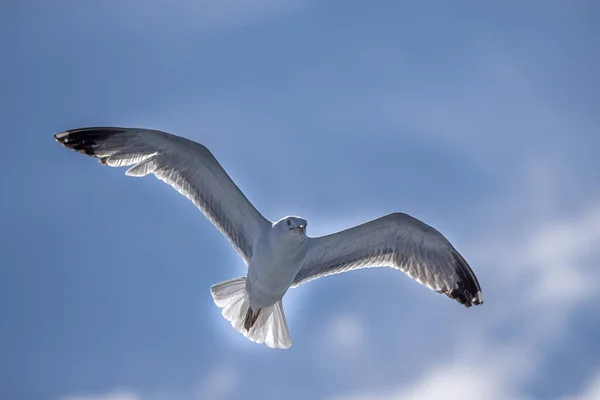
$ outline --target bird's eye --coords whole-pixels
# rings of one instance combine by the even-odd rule
[[[287,220],[286,223],[289,227],[291,225],[291,221],[289,220]]]

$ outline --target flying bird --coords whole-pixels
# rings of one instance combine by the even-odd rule
[[[214,302],[234,328],[250,340],[275,348],[285,349],[291,347],[291,340],[281,300],[288,290],[317,278],[362,268],[386,266],[401,270],[414,280],[439,293],[443,294],[467,307],[483,304],[482,290],[474,273],[463,257],[439,231],[417,219],[404,213],[392,213],[339,232],[320,237],[310,237],[306,235],[307,221],[299,216],[287,216],[275,222],[268,221],[249,201],[206,147],[188,139],[157,130],[113,127],[92,127],[70,130],[54,135],[55,140],[65,147],[98,159],[104,165],[112,167],[130,166],[125,175],[137,177],[153,174],[193,202],[227,239],[248,267],[247,275],[210,286]]]

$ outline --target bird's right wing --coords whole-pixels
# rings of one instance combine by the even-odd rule
[[[481,288],[475,275],[465,260],[442,234],[430,226],[406,214],[394,213],[337,233],[317,238],[309,238],[310,244],[303,264],[294,280],[294,287],[317,278],[362,268],[388,266],[402,271],[420,283],[459,302],[467,307],[483,303]]]
[[[227,239],[247,264],[252,256],[253,243],[263,229],[272,225],[254,207],[235,184],[206,147],[190,140],[160,131],[144,129],[109,127],[93,127],[66,131],[55,135],[55,139],[65,147],[99,159],[102,164],[113,167],[133,166],[126,171],[126,175],[140,177],[151,173],[174,188],[193,202]]]

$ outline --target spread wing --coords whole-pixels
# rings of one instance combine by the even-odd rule
[[[394,213],[331,235],[310,239],[309,247],[303,264],[294,281],[294,287],[320,277],[362,268],[386,266],[401,270],[420,283],[459,302],[467,307],[483,303],[481,288],[475,275],[465,260],[442,234],[428,225],[408,215],[400,213]]]
[[[153,174],[193,202],[227,239],[247,264],[252,256],[253,243],[263,229],[271,224],[257,211],[231,179],[208,149],[202,145],[187,139],[156,130],[110,127],[94,127],[66,131],[55,135],[55,139],[65,147],[99,159],[102,164],[112,167],[133,166],[126,171],[126,175],[138,177]]]

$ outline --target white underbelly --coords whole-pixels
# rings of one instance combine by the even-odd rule
[[[273,304],[282,298],[293,282],[294,278],[297,273],[297,269],[295,265],[270,264],[254,264],[250,263],[246,283],[246,289],[249,297],[250,305],[253,309],[266,307]]]

